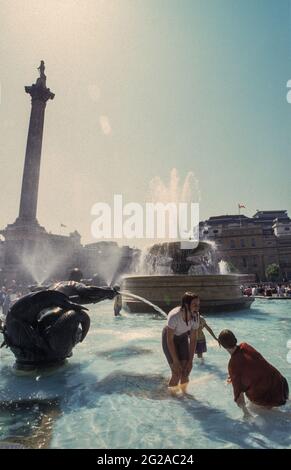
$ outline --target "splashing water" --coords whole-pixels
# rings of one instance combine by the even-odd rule
[[[161,246],[156,253],[152,253],[152,247],[147,247],[142,250],[138,265],[136,271],[138,274],[153,275],[172,275],[173,273],[171,266],[173,259],[169,255],[164,253],[163,247]]]
[[[170,179],[168,184],[165,184],[160,177],[156,176],[150,181],[148,195],[148,199],[152,202],[156,203],[157,202],[167,203],[172,202],[176,203],[183,202],[193,202],[195,201],[200,202],[201,198],[201,193],[199,187],[199,183],[193,172],[188,172],[184,182],[181,187],[180,183],[180,179],[176,168],[172,168],[170,175]]]
[[[180,243],[172,242],[158,243],[144,248],[141,253],[139,260],[135,267],[135,274],[148,275],[152,276],[161,275],[174,275],[181,272],[177,270],[184,266],[183,274],[194,275],[199,275],[216,274],[221,273],[218,266],[216,248],[215,244],[204,241],[199,243],[198,248],[181,249]]]
[[[65,265],[68,258],[67,253],[62,256],[56,256],[55,252],[48,246],[41,247],[37,246],[35,248],[29,251],[24,252],[20,258],[20,262],[24,269],[28,272],[35,282],[39,285],[43,284],[45,280],[46,280],[53,276],[56,270],[62,270]]]
[[[230,270],[227,262],[223,260],[222,260],[218,263],[219,269],[219,274],[225,275],[230,273]]]
[[[120,282],[120,277],[126,273],[130,273],[134,268],[134,257],[131,251],[127,252],[128,247],[121,247],[115,242],[100,242],[100,246],[96,257],[96,248],[93,248],[92,256],[89,256],[88,261],[88,270],[96,275],[100,276],[103,285],[112,286],[115,284]]]
[[[193,238],[195,234],[195,240],[198,235],[197,220],[195,223],[197,212],[197,207],[193,204],[200,202],[201,196],[198,181],[193,172],[188,172],[184,182],[181,181],[176,168],[173,168],[170,173],[169,181],[165,183],[161,178],[157,176],[152,179],[149,184],[149,188],[147,194],[147,201],[152,203],[164,205],[168,213],[164,220],[167,236],[158,234],[158,229],[155,237],[156,241],[160,240],[161,242],[177,240],[181,242],[181,232],[184,236]],[[171,220],[171,216],[175,217],[176,222]]]
[[[142,297],[135,294],[133,294],[127,291],[119,291],[120,294],[125,296],[127,297],[131,297],[142,301],[152,307],[159,313],[164,317],[167,318],[167,314],[159,307],[146,299]]]
[[[226,384],[228,355],[221,347],[211,347],[209,334],[207,338],[208,348],[203,367],[195,360],[189,383],[188,395],[176,398],[170,397],[167,388],[170,371],[161,346],[161,334],[164,324],[147,314],[133,315],[125,313],[119,318],[114,316],[111,302],[104,302],[90,306],[92,327],[85,341],[77,346],[73,356],[61,370],[45,377],[42,373],[38,382],[31,377],[17,376],[11,370],[14,359],[9,349],[0,349],[0,403],[1,439],[27,444],[26,436],[29,436],[31,447],[37,447],[41,430],[39,418],[43,409],[34,410],[35,400],[59,400],[61,414],[52,419],[52,430],[43,429],[50,441],[47,445],[51,448],[125,449],[164,449],[175,448],[179,437],[182,449],[234,448],[291,449],[290,422],[291,402],[277,410],[254,409],[248,404],[250,412],[255,415],[254,420],[244,420],[242,412],[234,402],[232,386]],[[219,332],[227,325],[235,325],[235,333],[241,341],[247,340],[290,381],[290,366],[286,359],[287,350],[286,345],[290,335],[282,322],[291,320],[285,301],[274,300],[270,303],[256,298],[253,308],[231,314],[223,313],[210,315],[209,322],[214,332]],[[32,400],[31,407],[17,407],[17,413],[1,408],[1,404],[11,400],[22,401]]]
[[[119,274],[119,270],[121,267],[122,255],[121,250],[117,245],[109,248],[111,249],[107,249],[100,253],[100,259],[96,263],[95,269],[96,269],[98,273],[104,280],[107,286],[112,285],[118,280]]]

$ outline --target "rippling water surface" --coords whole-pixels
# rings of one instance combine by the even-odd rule
[[[241,410],[234,404],[231,385],[226,385],[228,356],[206,332],[208,349],[204,366],[194,363],[188,397],[171,397],[167,391],[168,367],[161,349],[161,332],[166,320],[149,315],[134,315],[125,313],[119,318],[113,317],[113,304],[107,301],[90,308],[92,324],[85,342],[74,349],[74,355],[62,369],[32,376],[17,376],[12,368],[14,360],[9,350],[0,350],[0,441],[31,447],[71,448],[282,448],[291,448],[291,402],[279,409],[265,410],[252,408],[253,419],[248,421],[243,420]],[[222,328],[232,329],[240,342],[248,342],[258,350],[291,381],[291,365],[287,361],[287,340],[291,338],[291,300],[256,300],[250,310],[233,313],[206,316],[208,322],[217,335]]]

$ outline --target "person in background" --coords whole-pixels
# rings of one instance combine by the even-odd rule
[[[285,287],[279,284],[277,287],[277,297],[284,297],[285,291]]]
[[[252,288],[249,286],[245,289],[244,294],[244,295],[251,296],[252,294]]]
[[[207,352],[206,338],[204,334],[203,329],[205,328],[217,342],[219,342],[213,331],[206,322],[206,321],[203,316],[200,315],[200,320],[197,337],[197,341],[196,346],[195,353],[201,360],[201,364],[205,364],[204,363],[203,353]]]
[[[260,285],[258,288],[258,293],[260,296],[264,296],[265,295],[265,291],[263,285]]]
[[[258,290],[256,286],[253,286],[252,289],[252,296],[254,296],[258,295]]]
[[[266,290],[265,291],[265,296],[268,297],[272,297],[272,290],[270,286],[267,286]]]
[[[122,309],[122,295],[118,293],[115,298],[114,301],[114,315],[116,316],[120,316],[120,313]],[[118,285],[116,285],[112,288],[115,290],[119,292],[120,288],[120,286]]]
[[[249,414],[247,409],[244,394],[252,402],[257,405],[270,408],[285,405],[289,397],[289,390],[288,383],[285,377],[274,367],[257,351],[253,347],[246,343],[237,344],[237,340],[234,334],[229,330],[224,330],[220,332],[218,339],[221,346],[227,350],[231,356],[228,366],[229,378],[229,382],[231,382],[233,387],[234,399],[237,405],[242,408],[246,416]]]

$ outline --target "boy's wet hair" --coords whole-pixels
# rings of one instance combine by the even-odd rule
[[[237,340],[235,336],[232,331],[226,329],[221,331],[218,337],[219,343],[226,349],[230,349],[236,346],[237,344]]]

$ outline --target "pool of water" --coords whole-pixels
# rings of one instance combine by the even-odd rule
[[[268,410],[252,409],[253,418],[250,422],[243,419],[241,410],[233,403],[232,386],[226,384],[228,353],[218,347],[215,341],[206,332],[208,349],[204,366],[197,363],[193,367],[188,396],[171,397],[167,390],[169,369],[161,349],[161,332],[166,320],[150,315],[136,315],[124,313],[120,318],[113,317],[113,307],[110,300],[90,307],[92,323],[86,340],[74,349],[74,355],[62,369],[29,376],[18,376],[12,369],[14,358],[8,349],[0,349],[0,440],[32,447],[68,448],[254,448],[291,448],[291,402],[279,409]],[[285,375],[291,385],[291,365],[287,360],[287,342],[291,337],[291,301],[256,300],[250,310],[232,313],[206,316],[208,323],[217,335],[222,328],[232,329],[240,342],[244,341],[251,344]]]

